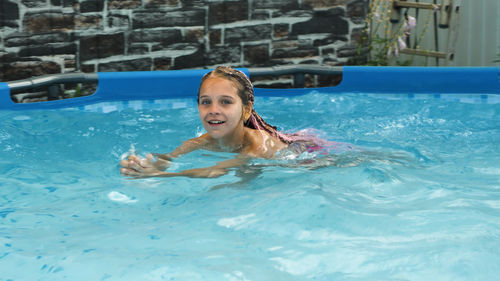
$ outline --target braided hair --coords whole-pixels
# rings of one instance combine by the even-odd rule
[[[247,106],[252,103],[252,109],[250,117],[244,122],[244,126],[256,130],[263,130],[270,134],[270,135],[279,139],[284,143],[289,144],[294,141],[294,138],[290,135],[278,132],[276,127],[269,124],[253,109],[254,99],[254,91],[252,83],[244,73],[229,66],[218,66],[217,68],[204,75],[201,81],[200,88],[205,80],[211,77],[218,77],[225,78],[233,82],[238,90],[238,96],[241,98],[243,105]],[[199,102],[200,91],[198,91],[197,97]]]

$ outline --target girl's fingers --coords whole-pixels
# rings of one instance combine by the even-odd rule
[[[137,172],[134,170],[127,168],[121,168],[120,170],[121,174],[130,176],[137,175]]]
[[[129,156],[128,160],[122,160],[120,163],[121,166],[126,167],[134,168],[139,167],[145,168],[146,167],[149,165],[149,160],[147,159],[142,159],[136,156]]]
[[[135,155],[130,155],[127,160],[121,160],[119,164],[123,167],[120,170],[121,174],[129,176],[138,177],[147,176],[158,169],[155,165],[154,157],[152,154],[148,154],[145,158],[141,159],[141,158]]]
[[[139,165],[145,168],[151,165],[151,163],[149,159],[142,159],[139,161]]]
[[[137,166],[138,166],[136,161],[132,160],[121,160],[120,163],[121,166],[125,168],[133,168]]]
[[[142,161],[140,162],[134,162],[132,165],[133,169],[134,169],[138,172],[143,172],[143,171],[146,167],[142,165]]]
[[[129,161],[140,161],[140,157],[139,157],[135,155],[130,155],[128,158]]]
[[[133,177],[136,178],[142,178],[147,177],[154,176],[154,174],[143,173],[136,170],[135,170],[128,168],[121,168],[120,171],[122,175],[127,176]]]

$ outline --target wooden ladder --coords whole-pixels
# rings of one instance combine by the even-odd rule
[[[413,8],[417,9],[434,10],[439,13],[439,23],[437,27],[448,30],[447,35],[445,51],[438,51],[438,40],[436,22],[436,17],[435,19],[434,30],[435,34],[434,38],[435,42],[435,50],[427,50],[411,48],[406,48],[400,51],[400,53],[436,58],[436,64],[439,65],[439,59],[444,59],[445,65],[446,67],[454,58],[456,40],[458,33],[458,26],[460,7],[460,0],[439,0],[441,4],[414,2],[416,1],[398,0],[394,0],[393,2],[390,21],[393,29],[397,28],[396,25],[400,22],[402,15],[402,9],[407,8],[405,9]]]

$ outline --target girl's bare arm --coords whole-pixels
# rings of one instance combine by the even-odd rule
[[[126,159],[122,160],[119,164],[123,167],[120,170],[123,175],[140,176],[148,177],[153,176],[167,169],[170,165],[172,159],[179,156],[204,147],[206,146],[208,142],[205,136],[199,137],[185,141],[171,153],[163,154],[149,154],[143,159],[135,155],[131,155]],[[157,159],[155,162],[155,155]]]
[[[249,157],[239,156],[237,158],[231,159],[219,162],[213,166],[202,168],[198,168],[186,170],[179,172],[167,172],[158,170],[153,172],[149,171],[145,171],[145,168],[141,167],[136,163],[132,163],[133,167],[121,172],[125,175],[131,176],[136,178],[159,177],[171,177],[182,176],[194,178],[213,178],[221,176],[227,174],[230,168],[236,167],[244,165],[249,161]]]
[[[153,155],[160,159],[171,161],[172,159],[188,153],[198,149],[205,148],[208,144],[208,139],[206,135],[202,135],[202,136],[184,141],[180,146],[170,153],[162,154],[157,153],[153,153]]]

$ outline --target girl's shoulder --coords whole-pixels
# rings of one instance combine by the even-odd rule
[[[210,138],[205,135],[209,135],[207,134],[202,135],[202,136],[190,139],[183,141],[181,146],[182,150],[190,151],[199,149],[203,149],[209,146],[210,146]]]
[[[277,152],[287,147],[288,145],[284,143],[279,139],[271,135],[267,132],[262,130],[248,129],[247,133],[249,144],[243,152],[244,153],[250,156],[256,157],[267,158],[274,158]]]
[[[195,146],[199,149],[203,149],[213,151],[223,151],[216,140],[211,137],[208,133],[207,133],[195,138],[187,140],[186,142],[190,142],[191,144]]]
[[[208,135],[210,134],[206,133],[196,138],[189,139],[183,142],[183,144],[197,146],[201,148],[210,145],[212,142],[212,138]]]

